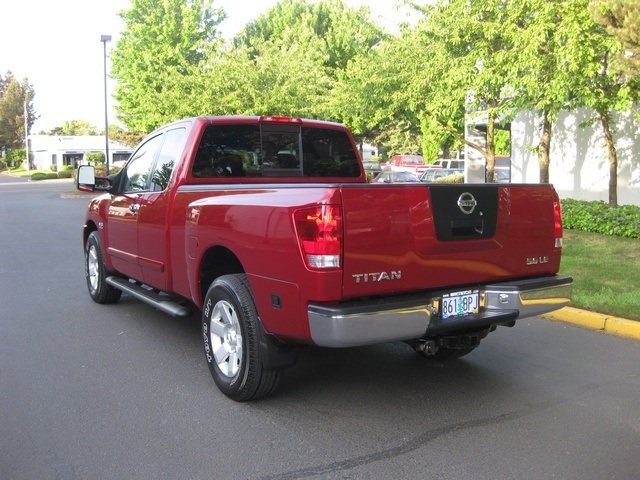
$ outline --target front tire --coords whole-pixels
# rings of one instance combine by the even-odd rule
[[[261,398],[270,394],[276,389],[280,376],[280,370],[265,368],[260,347],[260,330],[259,319],[248,280],[245,274],[234,274],[220,277],[211,284],[204,300],[202,319],[202,329],[205,354],[210,372],[218,388],[231,399],[242,402]]]
[[[91,297],[94,301],[100,304],[115,303],[121,298],[122,291],[115,288],[106,283],[107,271],[104,262],[103,252],[99,235],[97,231],[92,231],[88,237],[85,246],[85,274],[88,290]]]

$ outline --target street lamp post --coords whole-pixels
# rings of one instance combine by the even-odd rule
[[[101,41],[103,44],[104,56],[103,54],[104,62],[104,102],[105,124],[105,152],[106,170],[106,174],[109,175],[109,146],[108,123],[108,112],[107,97],[108,99],[107,90],[107,64],[106,43],[111,41],[112,38],[111,35],[101,35]]]

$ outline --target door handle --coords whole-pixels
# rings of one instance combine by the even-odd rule
[[[129,208],[130,211],[135,213],[139,211],[140,205],[138,204],[131,204]]]

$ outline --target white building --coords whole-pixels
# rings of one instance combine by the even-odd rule
[[[561,198],[571,198],[581,200],[601,200],[608,204],[609,192],[609,160],[603,130],[599,121],[582,127],[596,115],[588,109],[582,108],[574,111],[561,113],[552,128],[549,174],[549,179],[556,189]],[[617,192],[619,205],[630,204],[640,206],[640,124],[631,112],[622,112],[614,116],[615,123],[612,127],[618,160]],[[539,172],[536,148],[539,143],[541,120],[534,112],[522,112],[510,123],[511,139],[511,183],[539,183]],[[469,167],[467,181],[484,181],[484,158],[468,146],[466,151]],[[483,134],[481,125],[477,130],[468,128],[467,137],[477,142]]]
[[[85,155],[89,153],[105,153],[105,136],[65,136],[29,135],[30,149],[30,158],[35,169],[49,170],[52,165],[56,165],[57,171],[61,171],[64,166],[71,165],[75,167],[86,162]],[[127,160],[133,151],[131,147],[109,142],[109,165],[114,165],[115,161]]]

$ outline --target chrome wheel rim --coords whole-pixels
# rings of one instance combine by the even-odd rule
[[[99,280],[99,262],[97,253],[97,249],[92,245],[89,249],[87,255],[87,273],[90,287],[94,291],[98,290]]]
[[[226,376],[230,378],[234,377],[240,369],[242,360],[243,344],[242,334],[239,319],[233,306],[228,301],[219,301],[214,307],[211,315],[209,333],[212,353],[216,364],[221,372]]]

